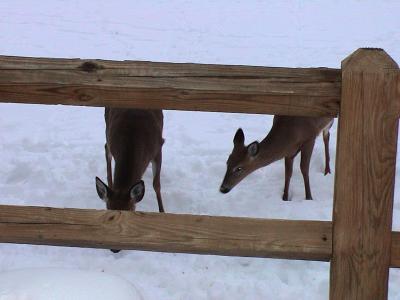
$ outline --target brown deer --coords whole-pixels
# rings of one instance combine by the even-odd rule
[[[275,116],[273,120],[273,125],[269,133],[261,142],[255,141],[246,146],[244,145],[245,139],[242,129],[238,129],[233,139],[234,147],[227,161],[227,170],[219,191],[226,194],[243,179],[248,175],[259,168],[264,167],[280,159],[285,158],[285,184],[282,200],[288,201],[288,191],[293,168],[293,162],[296,155],[301,151],[301,158],[300,167],[304,180],[306,200],[312,200],[311,191],[309,181],[309,168],[311,157],[316,138],[322,130],[325,147],[325,175],[330,173],[329,158],[329,130],[333,123],[333,119],[328,117],[304,117],[282,116]]]
[[[160,189],[160,175],[162,160],[162,148],[164,141],[162,137],[163,123],[163,114],[161,110],[148,110],[113,108],[105,108],[106,137],[105,152],[107,167],[107,176],[108,186],[96,176],[96,189],[100,198],[106,202],[107,209],[120,210],[135,210],[136,203],[142,200],[145,190],[144,183],[141,179],[150,162],[152,162],[153,176],[153,186],[157,197],[159,212],[164,212]],[[114,183],[112,177],[112,158],[114,158],[115,165],[114,170]]]

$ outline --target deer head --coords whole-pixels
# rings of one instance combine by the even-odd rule
[[[107,209],[114,210],[135,210],[136,203],[140,202],[143,198],[145,192],[145,188],[143,180],[141,180],[133,185],[127,190],[114,190],[110,188],[102,181],[96,176],[96,189],[99,197],[106,203]]]
[[[259,150],[259,142],[255,141],[247,146],[244,145],[245,139],[243,130],[239,128],[236,133],[233,140],[234,147],[227,161],[227,170],[220,188],[220,193],[227,193],[243,179],[248,175],[260,167],[257,163],[257,161]]]

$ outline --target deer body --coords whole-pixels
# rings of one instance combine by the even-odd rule
[[[269,133],[260,143],[256,141],[246,146],[244,144],[244,133],[240,128],[236,133],[234,139],[234,147],[232,152],[227,161],[227,170],[222,184],[220,190],[223,193],[227,193],[244,178],[255,170],[268,165],[275,161],[285,158],[285,185],[282,200],[288,200],[288,191],[293,168],[293,161],[296,155],[301,151],[301,160],[300,167],[304,179],[306,199],[312,199],[311,191],[309,181],[309,166],[316,137],[323,131],[325,147],[325,175],[330,173],[329,160],[329,130],[333,123],[333,119],[328,117],[320,117],[318,118],[312,117],[274,116],[273,125]]]
[[[96,177],[96,187],[99,197],[105,201],[108,209],[129,210],[135,210],[135,204],[143,198],[144,194],[144,184],[141,179],[150,162],[152,162],[153,170],[153,186],[156,193],[159,209],[160,212],[164,212],[160,190],[160,175],[162,159],[162,147],[164,140],[162,137],[163,123],[163,114],[161,110],[147,110],[115,108],[105,108],[106,136],[106,141],[105,148],[107,167],[107,178],[108,186]],[[112,167],[111,162],[114,157],[115,164],[113,181]]]

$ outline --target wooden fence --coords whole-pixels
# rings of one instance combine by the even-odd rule
[[[85,247],[131,249],[154,251],[331,261],[330,300],[358,299],[367,300],[387,299],[389,267],[400,267],[400,232],[392,232],[392,220],[398,126],[400,111],[400,72],[396,63],[381,49],[358,49],[343,61],[341,69],[315,68],[280,68],[140,62],[128,61],[121,62],[96,60],[27,58],[0,56],[0,102],[151,108],[182,110],[257,113],[308,116],[339,116],[334,198],[333,222],[319,221],[297,221],[150,213],[0,205],[0,242]]]

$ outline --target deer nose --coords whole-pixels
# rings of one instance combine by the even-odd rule
[[[221,185],[220,190],[220,192],[225,194],[229,192],[230,190],[231,189],[223,185]]]

